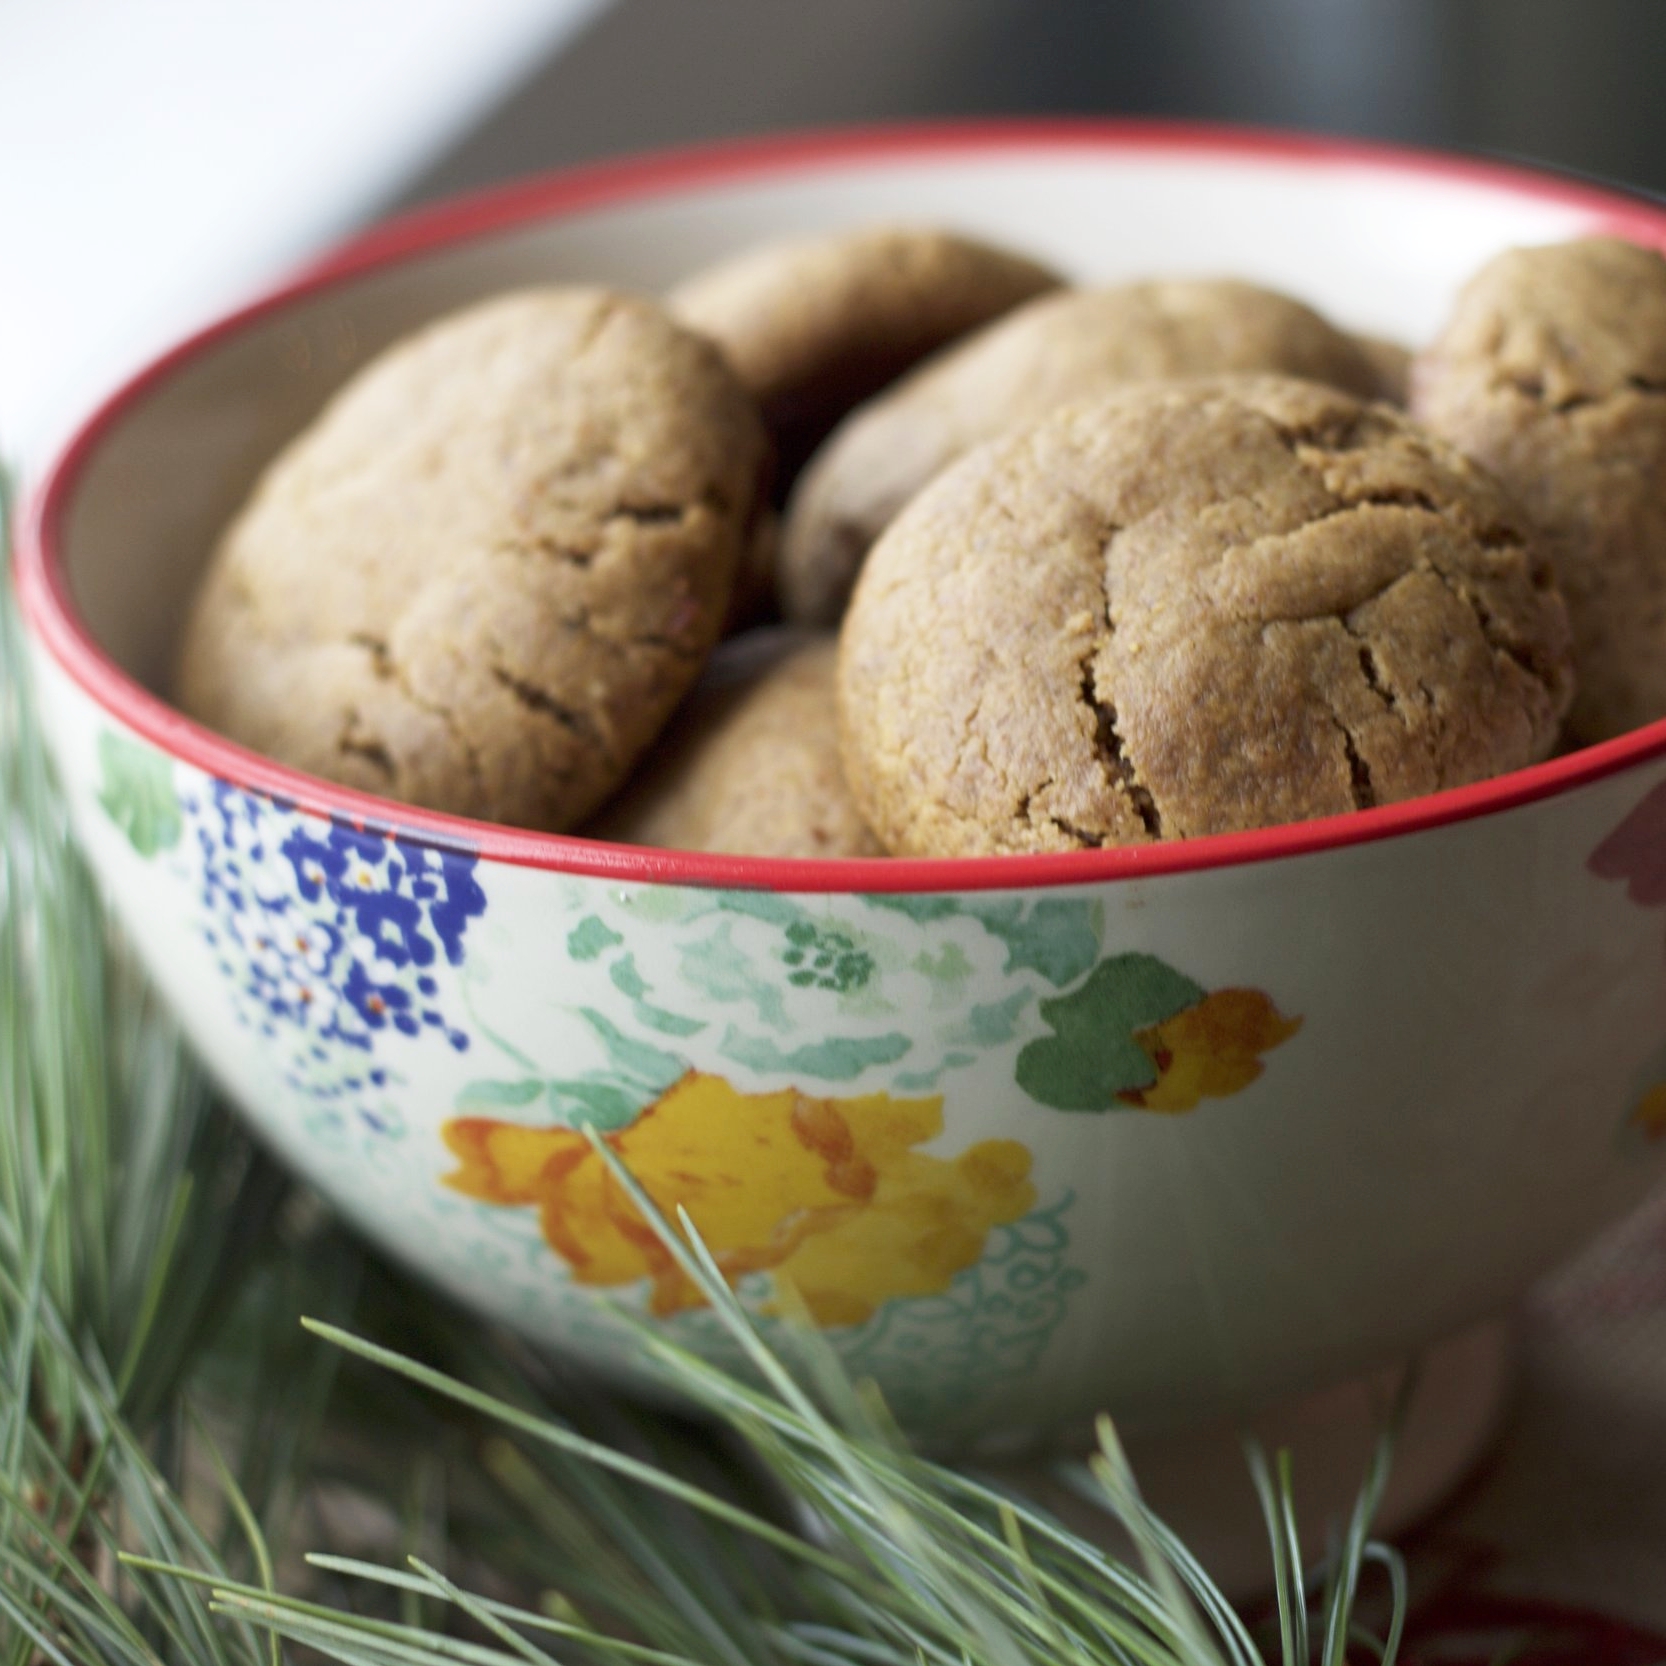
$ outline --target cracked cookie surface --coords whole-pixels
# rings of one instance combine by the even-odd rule
[[[637,778],[585,833],[594,837],[669,848],[788,858],[878,857],[885,853],[861,819],[843,775],[834,714],[835,643],[831,637],[764,631],[753,635],[773,639],[774,663],[725,686],[699,686],[661,740],[651,749]],[[755,646],[739,638],[722,652]]]
[[[1272,377],[1133,386],[1071,407],[975,450],[919,495],[874,546],[840,635],[839,713],[847,776],[864,817],[893,854],[954,855],[1134,844],[1278,824],[1390,802],[1499,774],[1547,755],[1572,691],[1567,628],[1562,601],[1496,482],[1395,412],[1310,383]]]
[[[1380,371],[1365,347],[1293,298],[1236,280],[1175,280],[1066,292],[1036,299],[931,360],[845,419],[805,471],[788,500],[778,582],[784,614],[797,623],[829,626],[838,620],[870,545],[901,508],[929,479],[971,447],[1062,405],[1129,382],[1224,373],[1268,372],[1313,379],[1370,398],[1385,392]]]
[[[754,407],[714,348],[647,302],[594,289],[552,289],[502,296],[429,325],[370,363],[268,469],[216,551],[185,628],[176,678],[181,705],[193,715],[250,748],[339,783],[440,810],[556,832],[577,824],[621,781],[698,674],[719,629],[756,508],[767,443]]]
[[[761,407],[780,448],[785,472],[792,473],[845,411],[882,388],[923,356],[1063,281],[1056,272],[1022,255],[937,228],[879,225],[750,248],[685,280],[666,297],[673,316],[716,339]]]
[[[1666,715],[1666,262],[1659,253],[1614,239],[1598,238],[1508,252],[1489,263],[1466,285],[1442,334],[1414,363],[1410,406],[1420,421],[1490,469],[1510,489],[1534,524],[1568,602],[1579,682],[1565,737],[1576,745],[1604,740]]]

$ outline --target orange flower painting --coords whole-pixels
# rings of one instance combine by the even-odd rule
[[[1249,988],[1226,988],[1207,995],[1202,1001],[1161,1022],[1135,1032],[1133,1038],[1158,1072],[1156,1081],[1146,1087],[1118,1092],[1120,1102],[1146,1110],[1172,1114],[1193,1110],[1205,1098],[1223,1098],[1239,1092],[1262,1074],[1264,1067],[1260,1055],[1282,1044],[1300,1029],[1301,1018],[1285,1019],[1264,992]]]
[[[817,1324],[858,1325],[893,1297],[942,1292],[957,1273],[979,1261],[990,1229],[1021,1219],[1036,1203],[1027,1148],[1010,1140],[986,1140],[949,1159],[915,1149],[942,1133],[942,1097],[899,1099],[882,1094],[816,1099],[795,1090],[746,1095],[720,1077],[690,1071],[625,1127],[602,1137],[664,1216],[685,1209],[727,1279],[765,1271],[792,1290]],[[581,1131],[566,1126],[534,1127],[468,1116],[447,1123],[443,1138],[461,1165],[446,1182],[468,1197],[499,1205],[537,1207],[544,1236],[580,1284],[613,1288],[647,1280],[654,1314],[671,1315],[702,1300]]]
[[[1085,979],[1061,996],[1041,1001],[1038,1012],[1052,1034],[1035,1037],[1021,1049],[1016,1062],[1017,1084],[1038,1102],[1066,1112],[1100,1112],[1126,1108],[1168,1114],[1192,1111],[1204,1100],[1233,1097],[1264,1075],[1264,1056],[1297,1034],[1303,1019],[1284,1016],[1266,992],[1236,985],[1210,991],[1153,955],[1128,952],[1101,960]]]

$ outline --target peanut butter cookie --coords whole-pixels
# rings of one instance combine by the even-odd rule
[[[358,375],[270,467],[219,546],[186,626],[178,670],[179,699],[188,712],[256,751],[346,785],[446,811],[556,831],[574,826],[619,784],[699,673],[718,632],[757,506],[768,442],[753,404],[715,348],[649,303],[593,289],[555,289],[502,296],[437,322],[388,350]]]
[[[859,816],[842,773],[834,712],[835,641],[826,636],[794,641],[797,633],[752,633],[787,638],[773,664],[735,685],[698,687],[679,718],[649,753],[637,780],[586,832],[595,837],[660,847],[778,857],[871,857],[885,854]],[[724,650],[749,646],[741,639]]]
[[[1603,237],[1512,251],[1491,261],[1466,285],[1443,332],[1413,366],[1411,405],[1420,421],[1490,469],[1514,495],[1535,525],[1568,603],[1579,682],[1565,737],[1575,745],[1601,741],[1666,715],[1666,260],[1657,252]]]
[[[1380,392],[1378,369],[1357,343],[1300,302],[1247,283],[1225,280],[1152,282],[1094,291],[1070,291],[1037,299],[921,366],[900,384],[850,414],[807,468],[788,501],[778,583],[784,615],[794,622],[825,626],[837,622],[869,546],[909,498],[930,478],[972,446],[1063,404],[1130,381],[1236,372],[1275,372],[1329,383],[1369,399]]]
[[[761,407],[781,450],[783,475],[793,473],[840,417],[927,354],[1061,282],[1059,275],[1026,257],[931,227],[878,226],[755,247],[690,278],[670,293],[667,304],[676,317],[716,339]]]
[[[1525,765],[1547,755],[1571,693],[1567,620],[1547,567],[1528,544],[1502,491],[1476,467],[1393,411],[1314,384],[1273,377],[1136,386],[1070,407],[973,451],[917,497],[874,546],[842,630],[838,698],[847,776],[863,816],[893,854],[948,855],[1136,844],[1289,822],[1404,799]]]

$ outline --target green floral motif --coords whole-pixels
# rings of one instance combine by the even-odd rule
[[[100,732],[97,743],[102,785],[98,802],[139,855],[148,859],[177,845],[183,832],[183,821],[173,780],[172,763],[165,755],[108,730]]]
[[[944,1072],[975,1063],[975,1055],[962,1052],[952,1052],[944,1055],[937,1068],[925,1071],[899,1071],[895,1078],[895,1085],[901,1091],[907,1093],[925,1093],[938,1085]]]
[[[1098,956],[1102,923],[1102,907],[1098,902],[1072,897],[967,899],[899,894],[866,897],[869,906],[901,914],[923,924],[959,917],[973,918],[1007,947],[1006,973],[1032,969],[1060,989],[1086,973]]]
[[[904,915],[918,923],[925,924],[961,916],[969,911],[961,899],[953,896],[878,893],[868,896],[864,899],[871,907]]]
[[[873,975],[875,964],[871,955],[859,949],[847,934],[800,920],[787,926],[785,934],[789,946],[781,955],[782,961],[789,969],[787,981],[796,987],[814,987],[844,994],[863,987]]]
[[[1040,1002],[1039,1012],[1054,1034],[1028,1043],[1019,1054],[1015,1073],[1019,1085],[1037,1102],[1066,1111],[1104,1111],[1114,1108],[1119,1094],[1152,1086],[1158,1074],[1150,1054],[1137,1041],[1134,1034],[1204,1000],[1204,988],[1149,954],[1124,954],[1102,960],[1078,987],[1065,995]]]
[[[912,1025],[920,1002],[886,992],[885,981],[907,967],[903,946],[836,922],[787,896],[728,894],[682,911],[671,976],[659,973],[650,1004],[648,982],[632,963],[627,983],[610,966],[609,979],[634,1002],[635,1022],[666,1035],[693,1034],[708,1021],[685,1016],[689,1004],[706,1013],[728,1009],[717,1051],[723,1057],[757,1070],[815,1081],[847,1082],[872,1066],[893,1063],[914,1044],[899,1019],[906,1011]],[[931,969],[956,980],[969,970],[963,952],[952,943]]]
[[[760,1071],[792,1073],[824,1081],[851,1082],[871,1065],[895,1063],[910,1050],[910,1038],[898,1032],[867,1038],[833,1037],[784,1050],[767,1038],[748,1036],[731,1026],[718,1049],[722,1056]]]
[[[459,1091],[456,1102],[458,1109],[472,1113],[524,1107],[540,1099],[545,1094],[546,1084],[537,1078],[525,1078],[517,1080],[477,1080],[469,1082]]]
[[[586,1006],[577,1010],[579,1014],[599,1037],[618,1076],[642,1089],[646,1100],[663,1091],[688,1070],[687,1060],[627,1036],[601,1012]]]
[[[991,1003],[974,1005],[968,1010],[965,1024],[949,1032],[948,1039],[955,1043],[982,1048],[996,1047],[1010,1041],[1018,1034],[1019,1021],[1033,998],[1030,989],[1020,989],[1004,999]]]
[[[1008,974],[1025,969],[1034,970],[1056,987],[1063,988],[1092,968],[1100,950],[1100,907],[1075,898],[1042,898],[1038,900],[1010,899],[976,902],[967,910],[1008,947],[1007,970]]]
[[[1034,1104],[1065,1112],[1180,1111],[1236,1093],[1262,1074],[1261,1056],[1295,1032],[1269,996],[1253,990],[1214,989],[1148,952],[1105,952],[1105,899],[1090,894],[826,897],[666,888],[574,896],[570,906],[569,951],[599,973],[586,1017],[599,1036],[602,1016],[613,1025],[610,1053],[627,1043],[678,1050],[686,1068],[709,1068],[719,1059],[750,1073],[750,1088],[858,1084],[911,1094],[943,1091],[957,1073],[982,1064],[1000,1073]]]
[[[678,914],[675,986],[662,981],[653,998],[657,1007],[674,1011],[732,1009],[718,1048],[720,1056],[764,1074],[809,1081],[850,1082],[871,1068],[904,1063],[895,1083],[906,1091],[926,1091],[991,1048],[1015,1044],[1039,994],[1068,985],[1090,971],[1098,955],[1104,913],[1099,900],[1076,896],[1034,898],[866,896],[834,909],[811,900],[769,893],[690,894]],[[993,975],[1008,984],[998,997],[967,1010],[964,991]],[[869,914],[872,925],[849,912],[853,905]]]
[[[606,1066],[573,1076],[526,1074],[506,1079],[479,1079],[468,1082],[458,1093],[453,1105],[461,1116],[479,1116],[505,1110],[529,1112],[534,1105],[546,1104],[556,1117],[571,1126],[592,1125],[604,1132],[628,1126],[643,1109],[683,1075],[688,1067],[682,1058],[630,1038],[601,1012],[584,1007],[577,1013],[597,1036],[607,1060]],[[486,1030],[485,1038],[531,1072],[543,1067]]]
[[[791,1028],[782,993],[776,982],[759,974],[745,951],[734,942],[732,924],[728,920],[718,922],[707,936],[680,948],[680,968],[684,981],[715,1003],[752,1005],[760,1023],[780,1033]]]
[[[593,1029],[604,1013],[614,1026],[613,1052],[624,1039],[652,1045],[703,1034],[702,1048],[768,1079],[804,1085],[853,1082],[885,1067],[901,1067],[891,1079],[903,1092],[931,1091],[993,1049],[1018,1048],[1035,1035],[1037,1002],[1094,976],[1104,925],[1102,900],[1084,896],[870,896],[823,901],[767,892],[720,892],[660,887],[598,895],[574,894],[566,940],[570,956],[605,975],[605,994],[584,1013]],[[1041,1103],[1056,1104],[1061,1067],[1043,1051],[1025,1076]],[[1139,1074],[1124,1067],[1117,1081],[1136,1084]],[[988,989],[989,996],[969,1002],[969,992]]]
[[[632,1088],[598,1075],[593,1077],[549,1081],[547,1085],[547,1099],[553,1113],[574,1127],[590,1124],[603,1133],[628,1126],[639,1115],[645,1102],[641,1094]]]
[[[529,1110],[533,1105],[545,1105],[564,1122],[574,1126],[590,1124],[605,1132],[631,1123],[650,1098],[636,1083],[598,1072],[587,1077],[563,1078],[480,1079],[466,1084],[456,1095],[455,1108],[462,1116],[482,1116],[506,1110]]]
[[[991,1232],[983,1259],[956,1276],[943,1294],[888,1302],[861,1326],[826,1333],[851,1374],[878,1382],[892,1411],[904,1425],[939,1441],[980,1425],[980,1413],[990,1400],[1023,1384],[1039,1366],[1051,1339],[1066,1316],[1071,1294],[1086,1282],[1086,1274],[1066,1263],[1070,1240],[1066,1219],[1075,1197],[1068,1192],[1054,1204]],[[710,1310],[697,1308],[675,1318],[679,1341],[737,1369],[743,1364],[731,1337]],[[790,1355],[792,1345],[782,1321],[765,1317],[758,1321],[768,1338]],[[764,1281],[745,1280],[738,1288],[744,1300],[762,1300],[769,1292]]]
[[[631,1001],[635,1015],[643,1025],[660,1033],[676,1037],[686,1037],[698,1033],[707,1027],[704,1021],[687,1018],[655,1005],[646,999],[650,992],[649,987],[637,969],[634,954],[626,953],[609,967],[609,977],[614,986]]]
[[[599,917],[592,914],[582,919],[569,933],[566,941],[568,951],[574,960],[582,962],[594,961],[608,949],[621,944],[624,940],[621,934],[608,927]]]
[[[1039,1002],[1038,1014],[1054,1033],[1028,1041],[1018,1052],[1014,1070],[1018,1085],[1039,1103],[1070,1112],[1143,1111],[1170,1115],[1195,1110],[1205,1100],[1235,1096],[1263,1076],[1265,1054],[1287,1043],[1301,1028],[1301,1016],[1286,1016],[1264,991],[1240,985],[1208,989],[1149,954],[1127,953],[1106,958],[1068,994]]]
[[[975,968],[959,945],[951,941],[943,945],[937,953],[923,949],[908,963],[938,991],[952,999],[958,997],[960,990],[973,975]]]
[[[723,913],[759,920],[786,930],[789,926],[812,919],[807,907],[788,895],[757,891],[734,891],[715,894],[708,905]]]

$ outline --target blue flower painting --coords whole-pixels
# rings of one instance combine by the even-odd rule
[[[442,1007],[436,968],[462,964],[465,932],[486,907],[473,853],[438,849],[404,840],[399,835],[302,814],[274,800],[213,780],[205,792],[182,799],[189,842],[194,842],[204,934],[231,989],[240,1020],[268,1039],[288,1041],[286,1081],[317,1098],[330,1099],[382,1086],[389,1075],[378,1048],[383,1037],[435,1035],[456,1051],[468,1049],[470,1036]]]

